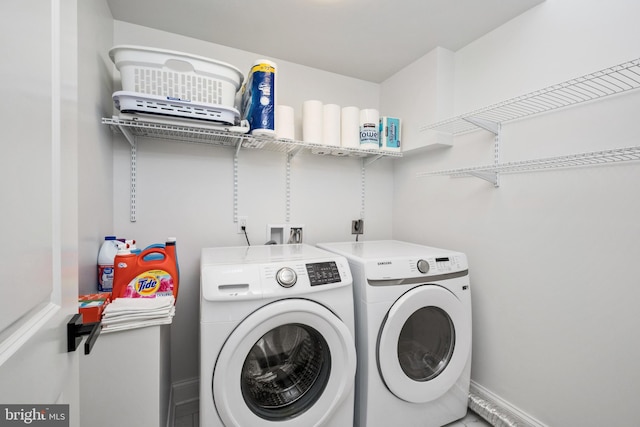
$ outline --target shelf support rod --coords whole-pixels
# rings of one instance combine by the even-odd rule
[[[239,173],[238,168],[238,149],[234,155],[233,162],[233,222],[237,224],[238,218],[238,177]],[[238,147],[240,146],[241,142],[239,142]]]
[[[239,154],[242,147],[242,139],[239,139],[236,146],[233,161],[233,222],[236,223],[238,222],[238,197],[239,189],[238,191],[239,171]]]
[[[130,153],[130,222],[136,222],[137,218],[136,213],[136,206],[137,166],[137,144],[134,138],[131,142]]]
[[[137,147],[137,143],[135,138],[128,128],[119,124],[118,123],[117,127],[130,145],[130,222],[136,222],[137,218],[136,213],[136,191]]]
[[[364,158],[362,159],[361,170],[361,206],[360,219],[364,220],[365,219],[365,215],[366,185],[366,163]]]
[[[500,163],[500,152],[501,130],[501,123],[496,123],[497,127],[494,139],[494,166],[498,167]],[[498,188],[500,185],[500,175],[496,170],[495,175],[495,180],[493,183],[495,188]]]
[[[130,133],[129,129],[119,124],[117,126],[120,131],[128,142],[129,142],[132,147],[135,146],[136,142],[135,138],[131,132]]]
[[[494,134],[495,135],[499,134],[501,129],[500,123],[474,117],[468,116],[470,117],[463,117],[462,119]]]
[[[363,167],[369,166],[384,156],[381,154],[379,154],[367,161],[363,160]]]
[[[496,172],[487,172],[473,171],[469,171],[468,174],[478,178],[482,179],[491,183],[496,187],[498,187],[498,173]]]
[[[500,151],[501,129],[501,123],[474,117],[463,117],[464,120],[494,134],[494,165],[498,166],[500,162]],[[490,182],[497,188],[499,187],[499,174],[496,172],[473,172],[472,175]]]
[[[288,224],[290,223],[291,201],[291,161],[296,154],[299,150],[295,153],[291,153],[287,154],[286,166],[285,185],[285,223]]]
[[[303,149],[303,147],[298,147],[293,149],[288,152],[288,161],[289,161],[294,157],[298,155]]]

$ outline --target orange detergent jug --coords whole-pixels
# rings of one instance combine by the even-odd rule
[[[149,246],[138,254],[132,253],[127,249],[119,251],[114,260],[113,299],[122,297],[131,298],[150,298],[173,295],[177,301],[179,278],[179,269],[177,259],[175,238],[168,238],[166,244],[157,244]]]

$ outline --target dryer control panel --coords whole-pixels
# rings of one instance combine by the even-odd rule
[[[459,271],[461,268],[459,257],[455,256],[448,256],[446,257],[437,257],[430,260],[430,266],[436,271],[440,272],[444,272]]]
[[[388,280],[412,278],[430,278],[448,274],[452,274],[465,271],[468,267],[465,255],[461,253],[453,253],[451,252],[440,256],[432,256],[399,258],[391,257],[383,260],[383,258],[366,262],[366,278],[369,280]]]
[[[462,257],[458,255],[448,255],[450,256],[433,257],[418,259],[409,259],[409,270],[413,273],[418,273],[431,275],[436,274],[440,274],[459,271],[465,269],[466,265],[461,260]]]

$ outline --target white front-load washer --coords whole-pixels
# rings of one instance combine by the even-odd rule
[[[205,427],[220,426],[233,427],[352,426],[354,410],[354,387],[356,364],[352,279],[348,263],[344,257],[307,245],[269,245],[262,246],[215,248],[202,248],[201,259],[200,349],[200,426]]]
[[[466,256],[462,253],[397,241],[376,241],[329,243],[317,245],[347,258],[352,271],[356,322],[356,344],[358,355],[356,394],[355,425],[364,427],[413,426],[432,427],[441,426],[464,417],[467,411],[471,364],[471,304],[469,274]]]

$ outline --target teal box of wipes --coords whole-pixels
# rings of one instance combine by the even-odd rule
[[[397,151],[401,151],[401,119],[392,117],[382,116],[380,120],[379,132],[380,136],[380,149],[384,150]]]

